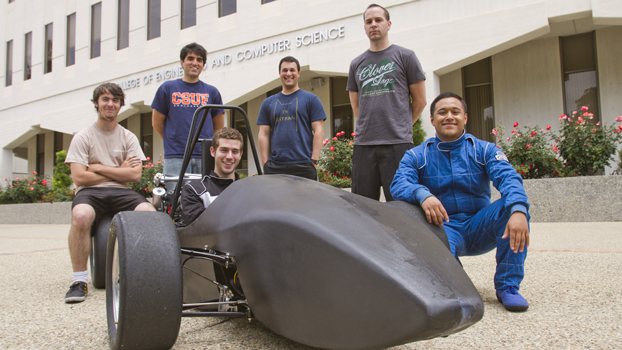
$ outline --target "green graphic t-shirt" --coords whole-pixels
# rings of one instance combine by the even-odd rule
[[[355,144],[360,145],[370,145],[412,143],[412,113],[409,86],[425,79],[420,63],[413,51],[396,45],[392,45],[383,51],[375,52],[368,50],[356,58],[351,62],[347,86],[347,91],[356,91],[359,95],[359,114],[357,119]]]

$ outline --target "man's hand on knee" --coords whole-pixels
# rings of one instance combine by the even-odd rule
[[[424,211],[426,215],[426,218],[429,223],[433,223],[439,225],[443,225],[443,221],[449,222],[449,218],[447,213],[444,207],[440,201],[434,196],[430,196],[422,202],[421,206]]]
[[[510,248],[515,252],[513,253],[523,252],[525,247],[529,247],[529,229],[526,214],[518,211],[513,213],[508,221],[504,234],[501,239],[505,239],[509,237],[510,241]]]

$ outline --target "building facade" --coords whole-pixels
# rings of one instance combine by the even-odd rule
[[[339,131],[353,132],[355,122],[345,88],[350,61],[370,47],[363,29],[363,13],[369,3],[352,0],[6,0],[1,2],[0,53],[0,177],[5,178],[33,171],[52,176],[55,151],[68,148],[72,135],[95,121],[96,113],[90,101],[94,87],[104,82],[117,82],[127,93],[126,103],[119,115],[120,122],[137,135],[147,155],[157,160],[163,150],[162,141],[151,126],[151,103],[158,86],[166,80],[181,78],[179,51],[186,44],[197,41],[208,50],[206,67],[200,79],[219,88],[225,104],[241,106],[251,118],[251,130],[241,129],[257,138],[256,119],[263,99],[279,90],[278,61],[289,54],[301,61],[300,87],[317,95],[321,100],[328,118],[325,124],[325,138]],[[465,97],[469,105],[468,131],[481,138],[489,138],[491,129],[498,124],[510,129],[513,122],[558,126],[558,116],[587,105],[600,121],[611,123],[622,113],[622,105],[617,103],[622,90],[622,0],[386,0],[380,3],[391,13],[390,42],[415,50],[425,72],[428,103],[441,92],[452,91]],[[248,148],[240,167],[252,174],[257,172]],[[422,116],[424,128],[430,137],[434,134],[427,107]]]

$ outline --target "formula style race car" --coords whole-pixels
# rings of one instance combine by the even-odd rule
[[[107,240],[105,279],[107,318],[111,349],[167,349],[173,346],[177,338],[182,317],[243,317],[260,322],[278,334],[300,343],[320,348],[335,349],[377,349],[452,334],[471,326],[482,318],[484,307],[480,295],[456,259],[450,253],[444,230],[425,221],[420,208],[405,202],[380,203],[318,182],[287,175],[266,175],[249,177],[236,181],[217,197],[195,221],[186,225],[181,219],[179,204],[180,189],[184,182],[202,175],[184,175],[192,150],[198,142],[198,133],[190,133],[181,172],[177,178],[159,175],[157,180],[170,189],[156,188],[153,201],[159,212],[121,212],[112,219]],[[202,129],[209,108],[223,108],[242,114],[250,131],[248,119],[240,107],[207,105],[199,108],[193,119],[191,130]],[[94,251],[101,251],[103,228],[94,234]],[[209,152],[203,151],[203,173],[209,173],[210,163]],[[252,137],[248,134],[255,164],[260,164]],[[202,147],[207,150],[210,142],[204,140]],[[95,261],[101,271],[102,259]]]

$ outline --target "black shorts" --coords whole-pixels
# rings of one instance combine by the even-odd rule
[[[271,174],[286,174],[298,176],[318,181],[317,170],[312,162],[305,163],[285,164],[279,164],[269,160],[264,164],[264,174],[268,175]]]
[[[378,201],[380,197],[380,187],[382,187],[386,201],[392,201],[393,198],[390,192],[390,186],[394,176],[405,153],[414,146],[411,142],[402,144],[384,145],[372,145],[368,146],[354,145],[353,154],[352,181],[352,193],[358,194]]]
[[[131,189],[103,187],[90,187],[79,190],[72,203],[72,209],[79,204],[85,204],[89,205],[94,209],[96,216],[93,226],[95,228],[100,219],[107,215],[111,217],[122,211],[133,211],[139,205],[148,201],[142,196]]]

